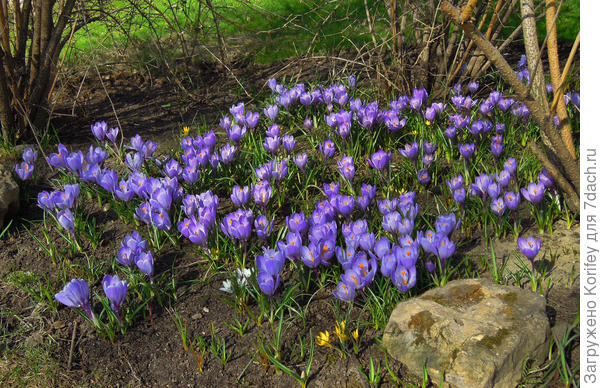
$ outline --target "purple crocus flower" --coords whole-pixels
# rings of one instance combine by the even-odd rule
[[[347,217],[352,213],[354,206],[355,201],[353,196],[335,195],[331,200],[331,204],[336,211],[338,213],[345,217]]]
[[[176,160],[172,159],[171,159],[165,163],[163,168],[165,175],[174,178],[172,177],[177,177],[181,174],[182,170],[181,166],[179,164]]]
[[[246,134],[247,133],[247,129],[245,125],[241,126],[237,124],[233,124],[230,128],[226,130],[227,135],[237,146]]]
[[[475,182],[471,184],[471,189],[474,191],[475,195],[478,195],[482,197],[482,198],[484,202],[487,196],[487,189],[489,185],[491,182],[491,178],[486,174],[481,174],[475,178]]]
[[[308,228],[308,224],[305,217],[304,213],[295,213],[290,216],[286,218],[286,224],[291,232],[301,234],[299,235],[304,235]]]
[[[145,142],[144,143],[141,153],[143,154],[144,158],[150,158],[153,154],[157,147],[156,143],[149,140]]]
[[[141,271],[152,279],[154,275],[154,260],[151,251],[147,251],[145,252],[141,252],[135,256],[135,264]]]
[[[424,169],[420,169],[417,173],[417,182],[424,186],[428,184],[431,180],[431,179],[428,172],[426,168],[422,168]]]
[[[538,253],[541,247],[541,243],[540,239],[532,236],[527,237],[529,238],[518,237],[517,242],[518,246],[521,251],[532,263],[532,268],[533,266],[534,260]]]
[[[515,102],[514,99],[510,98],[501,98],[498,102],[497,104],[500,109],[504,112],[506,112],[514,103]]]
[[[149,203],[150,202],[142,202],[136,209],[135,214],[136,218],[143,222],[149,225],[152,221],[151,216],[151,207]]]
[[[414,110],[419,110],[422,105],[423,104],[427,101],[428,95],[426,89],[413,89],[413,95],[411,99],[410,100],[410,107]]]
[[[208,147],[209,151],[211,152],[213,151],[217,140],[215,134],[213,130],[209,131],[203,136],[202,140],[205,146]]]
[[[262,180],[253,185],[252,190],[253,197],[255,202],[256,203],[264,207],[268,202],[270,198],[272,193],[272,189],[270,184],[267,180]]]
[[[297,233],[292,232],[288,232],[286,238],[286,243],[280,241],[276,244],[279,250],[284,253],[285,257],[291,260],[295,260],[299,258],[301,254],[302,240],[301,236]]]
[[[254,225],[257,235],[260,239],[265,240],[269,237],[273,229],[273,220],[268,221],[265,215],[258,215],[254,221]]]
[[[446,181],[447,185],[451,190],[455,190],[463,185],[464,181],[462,174],[458,174],[460,175],[453,177],[450,181]]]
[[[338,182],[331,182],[329,183],[324,183],[323,186],[323,190],[326,196],[331,199],[335,195],[339,194],[340,188],[340,183]]]
[[[354,75],[350,75],[347,80],[350,90],[354,90],[356,86],[356,76]]]
[[[551,176],[548,171],[544,168],[541,169],[543,170],[539,173],[538,177],[539,181],[543,184],[545,188],[550,188],[554,187],[554,182]]]
[[[15,171],[20,179],[24,181],[30,179],[32,175],[34,170],[34,166],[25,161],[15,165]]]
[[[313,127],[313,121],[309,118],[305,118],[304,123],[304,127],[308,130],[310,131]]]
[[[116,144],[116,139],[118,135],[119,131],[119,128],[117,127],[112,127],[114,128],[109,128],[106,133],[106,138],[112,142],[114,144]]]
[[[58,144],[58,153],[54,153],[50,154],[47,160],[50,165],[58,169],[65,169],[67,166],[66,159],[69,154],[67,148],[62,144]]]
[[[51,199],[51,195],[47,191],[43,191],[39,193],[38,194],[38,199],[37,203],[39,207],[46,211],[50,211],[53,209],[54,205],[53,201]]]
[[[437,112],[433,107],[430,107],[426,108],[424,116],[426,120],[426,124],[429,125],[433,122],[437,113]]]
[[[23,161],[24,161],[30,164],[34,164],[37,159],[38,154],[35,150],[30,147],[28,147],[24,149],[22,156]]]
[[[386,170],[392,157],[392,152],[386,152],[382,150],[379,150],[372,154],[372,155],[368,162],[371,167],[376,169],[382,172]]]
[[[422,161],[425,166],[429,166],[434,160],[434,158],[432,154],[426,154],[422,156]]]
[[[468,86],[470,92],[473,93],[477,91],[479,87],[479,83],[474,81],[473,81],[469,83]]]
[[[135,136],[130,139],[130,144],[131,145],[126,148],[132,149],[138,152],[143,153],[144,144],[143,140],[139,134],[136,134]]]
[[[199,172],[196,168],[189,165],[185,167],[181,175],[185,182],[191,185],[195,183],[199,178]]]
[[[62,209],[57,215],[57,220],[60,225],[65,229],[69,231],[73,236],[74,232],[74,218],[73,214],[70,209]]]
[[[133,171],[140,171],[144,161],[143,155],[138,152],[134,152],[136,153],[127,153],[125,157],[125,161],[127,166]]]
[[[388,128],[390,131],[395,132],[403,128],[406,124],[406,118],[404,118],[400,119],[396,113],[391,113],[393,114],[389,117],[385,119],[385,124]]]
[[[259,113],[257,112],[247,112],[245,118],[245,123],[248,128],[251,129],[255,128],[257,126],[259,119]]]
[[[132,247],[125,245],[121,244],[121,246],[117,254],[116,260],[120,264],[127,267],[131,267],[135,261],[135,259],[141,251],[138,247]]]
[[[313,269],[318,267],[321,262],[320,253],[320,249],[311,241],[308,246],[302,246],[301,251],[301,259],[304,264],[308,267]]]
[[[460,144],[459,147],[459,151],[462,156],[467,160],[469,160],[473,154],[475,149],[475,145],[472,143],[468,144]]]
[[[466,191],[463,187],[459,187],[453,191],[453,197],[456,202],[462,207],[464,203],[466,196]]]
[[[495,182],[492,181],[487,187],[487,192],[491,199],[492,198],[493,199],[498,198],[501,192],[501,186],[500,186]]]
[[[306,108],[308,108],[311,104],[313,102],[313,98],[311,93],[307,92],[305,92],[300,95],[299,99],[302,104]]]
[[[101,187],[103,187],[106,191],[110,193],[114,193],[117,187],[118,183],[118,176],[116,172],[112,170],[105,170],[101,177],[99,178],[98,183]]]
[[[342,301],[346,302],[350,302],[354,300],[356,295],[355,287],[342,281],[338,282],[336,290],[333,293],[334,297]]]
[[[519,205],[520,201],[520,195],[517,191],[517,193],[511,192],[505,192],[504,197],[505,205],[512,211],[516,211]]]
[[[295,155],[293,159],[295,164],[297,165],[300,170],[300,172],[301,170],[304,174],[306,163],[307,165],[308,157],[306,153],[303,153]]]
[[[492,142],[491,145],[491,151],[493,155],[496,159],[499,157],[503,150],[503,146],[501,143],[497,142]]]
[[[111,309],[115,312],[119,321],[121,321],[119,314],[119,310],[121,305],[125,299],[127,293],[128,287],[128,283],[124,280],[120,280],[118,276],[105,275],[102,281],[103,289],[110,302]]]
[[[417,160],[418,156],[418,143],[416,142],[411,143],[413,144],[406,144],[403,149],[399,149],[399,152],[414,163]]]
[[[277,161],[273,161],[273,169],[272,173],[273,179],[274,177],[277,182],[280,182],[286,177],[288,173],[288,169],[286,160],[284,159]]]
[[[260,180],[267,180],[271,179],[272,175],[272,166],[269,162],[255,169],[255,173],[256,177]]]
[[[353,162],[353,158],[350,156],[343,156],[339,162],[338,160],[338,169],[341,175],[347,180],[351,182],[354,176],[355,172],[355,168]]]
[[[497,183],[503,188],[505,188],[509,185],[511,176],[509,172],[505,170],[502,170],[499,174],[495,174],[495,178]]]
[[[84,162],[84,156],[82,152],[78,151],[79,152],[74,152],[68,155],[65,160],[68,168],[73,172],[79,174],[80,171]]]
[[[524,198],[528,201],[532,203],[537,206],[543,198],[545,188],[543,184],[539,183],[532,182],[525,188],[521,189],[521,193]]]
[[[501,196],[492,200],[490,206],[491,210],[498,216],[502,216],[506,208],[505,202],[504,201],[502,197]]]
[[[232,201],[237,207],[241,207],[246,204],[248,200],[250,195],[250,191],[248,186],[241,188],[236,185],[232,188],[232,192],[230,197]]]
[[[72,308],[81,308],[94,323],[96,323],[96,319],[91,307],[88,283],[82,279],[74,279],[67,283],[61,291],[54,296],[58,302]]]
[[[161,230],[170,230],[171,224],[170,218],[168,212],[164,208],[160,207],[152,207],[151,212],[151,218],[152,224]]]
[[[515,177],[517,167],[517,163],[515,159],[513,157],[509,157],[505,163],[504,164],[504,169],[508,171],[512,177]]]
[[[100,141],[104,141],[107,131],[107,127],[108,129],[106,122],[102,121],[101,122],[97,122],[91,126],[91,130],[94,136]]]
[[[296,142],[294,136],[286,134],[287,135],[283,135],[282,139],[282,143],[284,148],[288,154],[291,154],[294,148],[295,148]]]
[[[456,216],[453,212],[449,214],[443,214],[438,216],[435,227],[438,234],[442,234],[446,236],[450,236],[454,230],[457,225],[456,220]]]
[[[424,152],[427,154],[432,154],[436,151],[437,147],[437,145],[428,141],[427,140],[424,144]]]
[[[442,263],[442,267],[446,260],[453,255],[456,247],[454,243],[446,236],[441,235],[437,235],[436,237],[437,251],[437,255]]]
[[[278,276],[282,270],[285,263],[285,257],[281,251],[268,248],[263,249],[263,255],[256,255],[256,264],[259,272],[264,272],[272,276]]]
[[[452,139],[456,136],[457,130],[454,126],[449,126],[444,132],[446,136],[450,139]]]
[[[322,154],[326,160],[330,158],[334,155],[336,149],[334,144],[332,140],[328,139],[323,143],[323,144],[319,145],[319,150]]]
[[[276,155],[278,151],[278,149],[281,143],[281,140],[279,136],[269,136],[265,138],[263,145],[265,149],[269,151],[272,155]]]
[[[396,259],[396,255],[389,253],[383,253],[381,256],[381,262],[380,271],[384,276],[389,277],[393,276],[394,272],[395,271],[398,264],[397,260]]]
[[[230,145],[232,144],[226,144],[221,148],[220,152],[219,159],[222,163],[226,165],[230,164],[233,160],[237,151],[237,147]]]
[[[416,276],[417,272],[414,266],[409,268],[399,265],[398,266],[391,277],[394,285],[402,292],[406,292],[413,287],[416,283]]]
[[[257,280],[259,287],[264,294],[270,297],[272,297],[278,287],[280,280],[280,275],[272,276],[265,272],[258,272],[257,276]]]

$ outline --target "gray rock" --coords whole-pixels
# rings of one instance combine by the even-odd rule
[[[11,217],[17,214],[19,210],[19,187],[13,178],[11,170],[6,165],[0,164],[0,232],[4,225],[5,217]]]
[[[414,374],[421,376],[424,363],[431,378],[439,384],[440,374],[444,373],[444,381],[456,387],[507,387],[514,388],[521,377],[523,363],[528,359],[543,361],[549,345],[550,327],[545,311],[545,300],[543,296],[511,286],[501,286],[485,279],[465,279],[450,282],[445,286],[431,290],[418,297],[400,303],[392,313],[383,336],[383,343],[390,355],[407,366]]]

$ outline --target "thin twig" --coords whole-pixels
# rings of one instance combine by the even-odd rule
[[[69,354],[68,358],[67,369],[69,371],[71,370],[73,354],[74,354],[75,342],[78,322],[76,321],[75,320],[74,324],[71,338]]]

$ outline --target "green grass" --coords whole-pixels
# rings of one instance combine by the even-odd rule
[[[228,46],[238,46],[241,51],[254,57],[258,63],[268,63],[304,53],[309,49],[313,52],[329,52],[340,49],[350,49],[355,45],[359,47],[370,40],[363,1],[359,0],[340,2],[331,1],[325,4],[315,0],[298,1],[294,0],[261,0],[249,2],[237,0],[215,0],[213,6],[219,20],[219,26]],[[108,4],[110,19],[105,22],[95,22],[77,32],[74,36],[73,49],[66,58],[70,61],[75,61],[77,55],[100,49],[110,50],[119,47],[125,47],[131,44],[155,50],[154,44],[158,41],[168,54],[185,55],[181,39],[186,39],[185,46],[196,41],[214,48],[216,43],[216,31],[213,17],[204,3],[199,13],[198,2],[187,2],[187,6],[169,7],[174,1],[164,0],[149,2],[152,6],[147,5],[131,6],[128,1],[119,0]],[[382,4],[375,11],[375,1],[369,0],[371,13],[386,14]],[[375,27],[379,30],[386,27],[382,24]],[[168,52],[175,46],[178,52]]]

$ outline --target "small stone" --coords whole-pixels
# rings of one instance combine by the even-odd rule
[[[440,376],[444,372],[444,381],[456,387],[475,387],[479,388],[504,387],[515,387],[521,376],[522,366],[527,358],[542,362],[547,354],[550,332],[548,319],[545,313],[545,300],[543,296],[515,287],[498,285],[488,280],[480,279],[464,279],[450,282],[445,286],[431,290],[418,297],[399,303],[391,315],[383,336],[383,343],[390,355],[407,366],[414,374],[421,375],[423,362],[433,381],[439,384]]]
[[[207,307],[203,307],[202,310],[203,312],[208,313],[209,313],[209,309]]]
[[[13,217],[18,213],[20,204],[19,199],[19,187],[13,178],[10,168],[6,165],[0,164],[0,231],[2,230],[5,221],[5,217]]]
[[[201,313],[197,313],[191,316],[192,320],[198,320],[203,318],[203,314]]]

